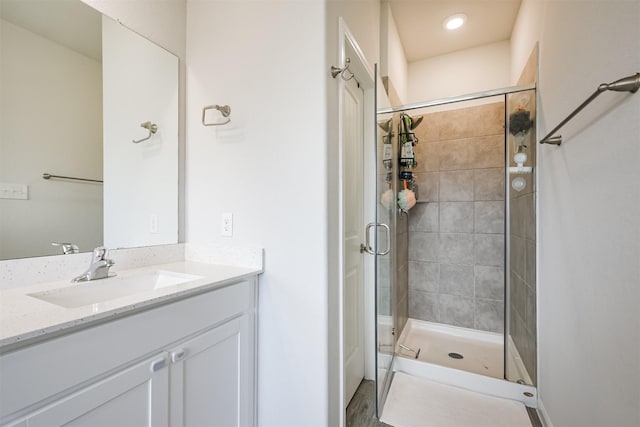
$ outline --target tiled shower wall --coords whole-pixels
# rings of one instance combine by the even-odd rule
[[[510,228],[511,232],[510,259],[510,335],[532,380],[535,381],[536,373],[536,249],[535,192],[535,174],[522,175],[528,184],[521,193],[510,188]],[[528,153],[529,158],[526,165],[535,164],[535,152],[536,148],[535,131],[527,136]],[[511,179],[519,175],[510,175]]]
[[[415,131],[420,141],[415,148],[418,165],[414,171],[419,186],[418,203],[409,213],[408,235],[409,317],[452,325],[502,333],[504,329],[504,157],[504,102],[497,102],[484,105],[426,114],[423,121]]]
[[[402,331],[406,323],[409,316],[409,308],[408,310],[409,298],[408,278],[409,272],[408,247],[409,232],[408,225],[408,216],[403,214],[398,214],[396,224],[397,263],[395,287],[396,291],[395,296],[396,320],[395,326],[397,331]]]
[[[388,224],[395,233],[391,240],[392,249],[390,254],[378,257],[377,289],[378,295],[378,311],[380,315],[387,316],[395,315],[393,327],[400,332],[405,327],[408,316],[408,217],[390,209],[384,208],[380,203],[383,193],[388,187],[386,179],[388,171],[382,166],[382,146],[380,141],[378,147],[378,188],[379,192],[377,209],[379,223]],[[386,233],[379,227],[378,236],[381,252],[387,243]],[[391,176],[398,175],[395,169]],[[394,258],[391,254],[397,254]]]
[[[521,175],[511,174],[510,181],[519,176],[523,177],[527,184],[524,190],[517,192],[510,187],[510,273],[509,334],[515,345],[533,384],[537,381],[537,334],[536,315],[537,309],[536,296],[537,292],[536,265],[536,181],[535,177],[537,173],[536,130],[535,125],[525,136],[526,152],[529,158],[524,166],[533,166],[533,173]],[[535,123],[536,116],[536,100],[535,91],[528,91],[520,94],[510,94],[507,99],[508,110],[511,114],[520,106],[529,111]],[[534,83],[537,79],[537,46],[532,52],[519,80],[518,84]],[[515,150],[514,137],[509,135],[509,154],[510,166],[514,166],[513,155]],[[519,380],[517,373],[508,370],[507,375],[509,380]]]

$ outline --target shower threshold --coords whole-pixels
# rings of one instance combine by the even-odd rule
[[[445,384],[451,385],[486,394],[520,401],[529,407],[537,408],[536,388],[532,386],[504,380],[504,347],[502,334],[474,330],[413,319],[409,319],[398,341],[399,345],[420,351],[417,359],[412,352],[399,348],[393,370],[433,380]],[[520,378],[524,378],[525,383],[532,384],[514,347],[510,346],[508,363],[510,367],[516,366]]]

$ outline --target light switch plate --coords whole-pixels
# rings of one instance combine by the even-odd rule
[[[9,199],[28,200],[28,185],[24,184],[0,183],[0,198],[5,199]]]

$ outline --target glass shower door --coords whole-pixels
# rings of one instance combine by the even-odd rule
[[[376,231],[372,233],[375,237],[373,247],[373,253],[375,257],[376,313],[376,392],[377,416],[381,415],[385,399],[391,383],[393,361],[395,356],[396,338],[394,331],[394,294],[393,289],[395,277],[395,224],[397,189],[397,146],[394,129],[398,126],[392,114],[377,114],[376,141],[376,182],[375,223],[368,225]],[[389,106],[384,89],[377,78],[377,107]]]

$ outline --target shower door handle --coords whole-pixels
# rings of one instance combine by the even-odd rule
[[[383,227],[385,230],[387,245],[386,249],[382,252],[378,252],[377,255],[382,256],[387,255],[390,251],[391,247],[390,236],[390,229],[388,225],[383,223],[379,223],[381,224],[377,224],[377,227]]]
[[[387,255],[390,251],[390,229],[388,225],[383,223],[370,223],[366,225],[365,236],[365,243],[360,245],[360,252],[366,252],[372,255],[377,255],[382,256]],[[377,230],[377,227],[384,227],[387,239],[387,248],[382,252],[375,252],[370,244],[370,229],[375,227]]]

